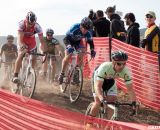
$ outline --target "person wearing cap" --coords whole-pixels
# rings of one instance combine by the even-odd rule
[[[7,43],[3,44],[2,49],[1,47],[0,58],[2,62],[2,56],[4,53],[4,63],[5,61],[4,65],[4,69],[5,73],[4,80],[7,79],[8,76],[7,71],[10,65],[11,65],[13,69],[14,67],[15,62],[17,55],[17,47],[14,43],[13,45],[14,41],[14,36],[12,35],[8,35],[7,38]]]
[[[111,22],[110,27],[110,37],[113,38],[117,39],[124,42],[126,41],[126,31],[124,26],[124,22],[122,21],[120,16],[117,14],[115,12],[116,9],[114,5],[113,7],[108,7],[105,12],[108,17],[109,18]]]
[[[140,42],[140,35],[139,26],[140,28],[139,24],[134,21],[136,21],[135,16],[133,13],[127,13],[127,15],[126,13],[124,17],[125,21],[125,22],[128,27],[127,32],[126,43],[132,45],[136,47],[139,47],[140,45],[139,46]]]
[[[141,46],[146,50],[156,53],[159,51],[160,51],[160,30],[156,24],[155,23],[156,19],[156,15],[155,12],[151,11],[148,11],[145,16],[145,19],[147,23],[147,28],[145,32],[144,37],[141,43]]]

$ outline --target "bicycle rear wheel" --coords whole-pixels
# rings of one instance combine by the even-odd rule
[[[24,100],[26,101],[27,98],[32,98],[33,95],[35,90],[36,82],[36,74],[33,68],[30,68],[27,76],[26,79],[25,79],[22,87],[20,93],[22,95]]]
[[[70,80],[71,78],[70,82],[71,81],[69,85],[69,94],[71,103],[76,102],[79,98],[82,90],[83,82],[83,75],[82,71],[80,67],[75,67],[72,72],[71,75],[71,76]]]

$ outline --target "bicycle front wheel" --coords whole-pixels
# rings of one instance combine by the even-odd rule
[[[21,93],[20,93],[23,97],[24,95],[24,100],[25,98],[26,97],[31,98],[32,98],[33,95],[35,90],[36,82],[36,74],[33,68],[30,68],[25,80],[21,89]]]
[[[82,71],[80,67],[75,67],[72,72],[71,75],[69,87],[69,94],[71,103],[76,102],[78,100],[82,90],[83,82],[83,75]]]
[[[47,73],[46,77],[47,75],[46,79],[47,83],[51,84],[52,82],[52,70],[50,64],[48,67]]]

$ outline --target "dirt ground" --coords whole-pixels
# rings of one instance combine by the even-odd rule
[[[90,84],[89,80],[88,80],[84,82],[84,86],[82,91],[82,95],[81,95],[79,100],[75,103],[70,103],[69,98],[67,94],[68,93],[66,90],[66,93],[61,93],[59,88],[60,87],[52,84],[47,84],[46,82],[42,82],[42,80],[38,80],[37,83],[36,89],[34,94],[33,99],[39,100],[43,102],[45,102],[49,104],[58,106],[69,110],[79,112],[84,114],[87,107],[91,101],[93,101],[92,95],[91,93]],[[139,112],[138,111],[138,115],[133,116],[130,116],[126,113],[129,112],[129,108],[126,108],[128,109],[122,107],[120,110],[120,113],[123,113],[121,117],[120,116],[121,121],[130,122],[143,123],[153,125],[160,125],[160,113],[146,107],[142,106],[141,105]],[[4,89],[10,90],[10,87],[11,83],[9,82],[1,82],[1,88]],[[120,101],[121,100],[127,100],[127,95],[120,91],[119,94]]]

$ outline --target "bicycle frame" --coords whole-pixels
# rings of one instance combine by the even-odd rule
[[[66,74],[64,78],[64,81],[62,85],[60,85],[60,91],[64,93],[69,85],[69,94],[71,103],[76,102],[78,100],[82,90],[83,84],[83,76],[82,67],[87,63],[83,63],[83,64],[82,66],[83,58],[82,56],[82,60],[81,58],[79,62],[82,65],[78,65],[78,59],[79,61],[78,56],[80,54],[91,54],[88,52],[83,52],[80,50],[76,51],[75,49],[74,52],[70,54],[71,58],[70,62],[68,63],[70,63],[67,70]],[[78,72],[77,74],[74,72]],[[76,77],[78,78],[75,78]]]
[[[49,61],[47,66],[47,73],[51,73],[51,75],[49,75],[49,77],[46,78],[52,78],[52,76],[51,76],[53,72],[52,72],[52,68],[53,66],[52,66],[52,59],[53,57],[57,57],[61,55],[53,55],[53,54],[47,54],[47,57],[49,57]],[[52,80],[52,79],[47,79],[47,81],[52,82],[50,80]],[[55,76],[56,76],[56,72],[55,72]],[[51,71],[49,72],[49,71]],[[55,63],[56,64],[56,63]],[[50,69],[50,70],[49,70]],[[48,74],[47,74],[48,75]],[[55,77],[54,78],[55,78]]]

